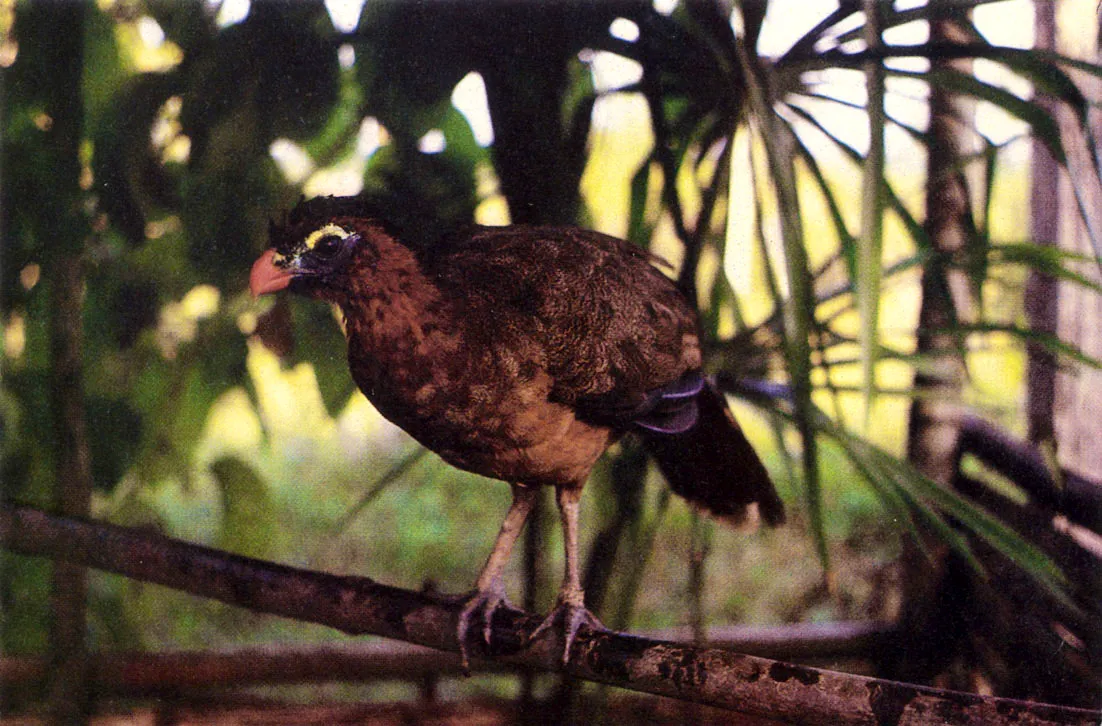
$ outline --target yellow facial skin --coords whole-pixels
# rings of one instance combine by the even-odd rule
[[[336,224],[330,223],[310,233],[303,242],[305,250],[297,248],[288,255],[281,254],[277,250],[273,255],[273,263],[281,267],[286,265],[306,252],[312,251],[321,239],[331,236],[336,236],[344,240],[352,234]]]
[[[308,250],[312,250],[320,239],[329,236],[336,236],[342,239],[349,237],[350,233],[337,225],[330,223],[312,232],[305,240],[305,245]]]

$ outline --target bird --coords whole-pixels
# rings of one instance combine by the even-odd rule
[[[785,519],[784,507],[765,468],[730,411],[724,396],[702,372],[701,334],[696,311],[660,267],[663,261],[635,244],[591,230],[562,226],[464,226],[431,238],[404,235],[402,227],[354,197],[318,197],[302,201],[269,228],[270,247],[252,265],[249,284],[253,298],[286,290],[335,305],[343,317],[351,378],[380,413],[450,465],[510,484],[512,499],[495,542],[470,594],[463,597],[456,634],[465,668],[468,662],[468,632],[478,626],[489,645],[494,612],[508,604],[503,576],[511,551],[543,487],[553,487],[564,536],[565,569],[554,607],[529,637],[531,643],[558,625],[562,635],[562,664],[567,666],[577,633],[584,627],[599,631],[605,628],[586,607],[579,571],[579,501],[592,467],[608,448],[625,435],[637,435],[673,490],[700,509],[733,525],[753,521],[779,526]]]

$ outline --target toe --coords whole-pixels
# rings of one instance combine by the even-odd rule
[[[593,630],[602,630],[606,629],[594,615],[584,607],[574,606],[568,606],[564,615],[564,647],[562,655],[562,663],[565,667],[569,662],[572,647],[578,631],[583,626]]]
[[[458,617],[456,634],[462,658],[463,667],[465,671],[469,670],[469,661],[467,643],[467,636],[473,620],[481,617],[481,632],[483,641],[488,647],[491,641],[493,616],[496,610],[503,605],[509,606],[503,592],[498,588],[491,588],[483,591],[477,591],[467,596],[465,604]]]
[[[564,603],[560,603],[547,616],[529,637],[529,643],[534,641],[558,622],[561,621],[563,637],[563,649],[561,662],[564,666],[569,663],[571,650],[579,630],[584,626],[590,629],[600,631],[607,630],[599,620],[589,611],[584,606]]]

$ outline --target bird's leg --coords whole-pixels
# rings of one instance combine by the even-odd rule
[[[579,573],[578,542],[578,515],[581,487],[557,487],[556,493],[563,529],[565,556],[565,571],[555,607],[532,634],[529,641],[534,640],[561,618],[563,622],[564,647],[562,658],[563,665],[568,664],[571,647],[577,632],[583,624],[591,628],[602,630],[606,629],[595,616],[585,608],[584,595]]]
[[[476,591],[468,597],[466,603],[459,616],[457,634],[464,670],[468,670],[469,665],[466,638],[470,623],[476,612],[482,611],[482,633],[486,644],[490,642],[493,612],[503,603],[507,603],[503,580],[503,572],[507,564],[513,547],[538,496],[538,487],[512,484],[513,501],[504,519],[492,550],[476,582]]]

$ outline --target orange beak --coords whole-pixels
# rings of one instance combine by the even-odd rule
[[[280,267],[275,264],[276,253],[274,249],[268,249],[257,259],[252,268],[249,283],[250,291],[254,298],[281,290],[287,287],[293,278],[293,273]]]

